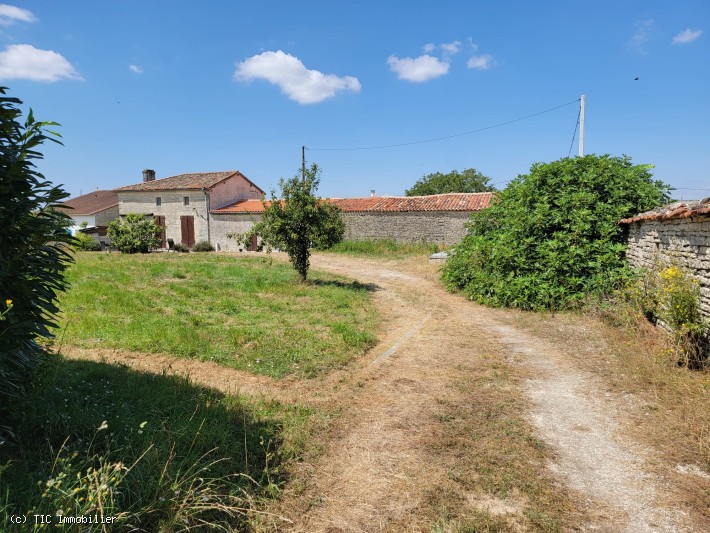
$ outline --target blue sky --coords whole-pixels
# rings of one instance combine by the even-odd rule
[[[578,113],[578,97],[586,95],[585,153],[629,155],[634,162],[655,164],[655,176],[677,188],[676,198],[710,197],[710,2],[703,0],[548,1],[330,2],[125,1],[115,2],[37,0],[0,4],[0,82],[35,111],[37,118],[62,123],[63,147],[46,146],[42,172],[74,194],[139,182],[142,168],[155,168],[158,178],[188,172],[238,169],[266,190],[298,172],[303,144],[308,162],[317,162],[323,170],[320,192],[323,196],[399,195],[425,173],[476,167],[500,187],[538,161],[551,161],[568,155]],[[320,148],[365,148],[422,141],[476,130],[570,103],[565,107],[508,125],[438,141],[384,149],[324,150]]]

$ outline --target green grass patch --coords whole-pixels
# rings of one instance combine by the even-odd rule
[[[300,454],[312,413],[304,408],[228,395],[196,385],[181,377],[147,374],[108,364],[57,359],[40,375],[25,398],[12,400],[8,423],[14,433],[0,448],[0,522],[2,531],[28,531],[50,529],[49,525],[34,526],[33,514],[51,515],[56,524],[58,512],[68,516],[117,516],[117,522],[108,526],[109,531],[174,531],[195,528],[201,530],[247,530],[248,511],[259,510],[261,503],[279,493],[287,462]],[[101,526],[66,526],[65,531],[101,531]],[[26,524],[12,525],[10,515],[30,516]]]
[[[271,262],[264,258],[243,258],[214,254],[165,254],[131,255],[78,253],[76,263],[67,271],[71,287],[62,297],[59,306],[63,311],[58,342],[89,348],[111,348],[153,353],[164,353],[207,361],[278,378],[290,375],[310,377],[344,364],[373,345],[377,316],[371,304],[367,285],[312,271],[310,283],[299,283],[290,265]]]
[[[413,243],[409,244],[399,243],[391,239],[384,239],[380,240],[346,240],[342,241],[326,251],[332,253],[337,253],[358,256],[370,256],[396,258],[400,258],[432,254],[442,250],[439,245],[431,243]]]

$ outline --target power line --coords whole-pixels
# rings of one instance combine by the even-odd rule
[[[570,157],[577,131],[577,129],[580,123],[581,109],[580,107],[573,135],[568,153],[568,157]]]
[[[310,148],[306,147],[307,150],[316,151],[345,151],[368,150],[394,148],[415,145],[444,140],[467,135],[484,131],[514,123],[547,113],[573,104],[580,101],[580,98],[552,108],[515,119],[481,128],[465,132],[424,140],[395,144],[364,147],[338,148]]]

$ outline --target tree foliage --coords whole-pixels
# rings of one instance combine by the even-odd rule
[[[496,190],[489,183],[490,179],[473,168],[469,168],[462,171],[453,170],[446,174],[438,172],[429,174],[424,176],[420,179],[409,189],[405,191],[406,196],[421,196],[448,193],[466,193],[487,192]]]
[[[320,182],[320,169],[314,163],[302,178],[299,174],[288,180],[281,179],[279,183],[281,191],[281,199],[277,199],[275,191],[271,191],[272,201],[265,205],[265,210],[260,221],[246,234],[238,237],[240,241],[248,242],[254,234],[261,237],[261,248],[267,247],[285,251],[302,281],[306,280],[309,267],[310,248],[327,249],[341,240],[345,227],[338,207],[319,198],[315,194]]]
[[[566,158],[550,163],[538,163],[532,166],[529,174],[519,176],[507,186],[488,209],[475,213],[469,224],[469,233],[453,251],[444,269],[444,278],[450,287],[461,289],[472,299],[485,304],[528,309],[558,309],[573,306],[589,294],[609,291],[627,272],[624,256],[626,238],[624,228],[617,224],[618,220],[648,210],[669,200],[667,185],[652,179],[649,165],[632,165],[629,158],[589,155],[581,158]]]
[[[58,134],[47,129],[57,123],[36,121],[31,110],[23,122],[19,99],[5,96],[7,88],[0,88],[0,315],[0,404],[10,396],[20,392],[29,372],[41,362],[45,350],[36,342],[41,338],[52,338],[52,328],[56,326],[57,294],[65,289],[64,271],[71,258],[68,247],[74,241],[66,229],[71,223],[71,218],[56,209],[68,195],[63,189],[50,183],[36,168],[34,161],[44,158],[37,148],[46,141],[58,142]]]
[[[162,230],[156,225],[154,221],[140,214],[132,213],[128,213],[124,220],[116,219],[110,222],[107,228],[107,236],[111,239],[112,245],[122,252],[131,254],[136,253],[146,253],[153,249],[158,248],[161,243],[160,235]]]

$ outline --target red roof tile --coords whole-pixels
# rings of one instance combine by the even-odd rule
[[[170,190],[193,190],[210,189],[228,178],[235,176],[239,176],[263,193],[264,191],[261,189],[239,171],[226,171],[222,172],[188,173],[146,182],[120,187],[115,190],[119,192],[130,191],[147,191]]]
[[[710,198],[706,198],[698,201],[675,202],[638,215],[634,217],[623,219],[618,222],[621,224],[628,224],[645,221],[680,219],[703,215],[710,215]]]
[[[489,206],[494,193],[449,193],[429,196],[399,197],[387,197],[343,198],[330,198],[326,200],[338,206],[345,212],[411,212],[434,211],[478,211]],[[216,210],[211,211],[216,214],[231,213],[263,213],[264,207],[261,200],[243,200]],[[271,202],[267,201],[267,206]]]
[[[118,196],[113,190],[97,190],[66,201],[64,205],[74,209],[65,209],[59,208],[60,211],[63,211],[70,215],[91,215],[115,206],[118,204]]]

